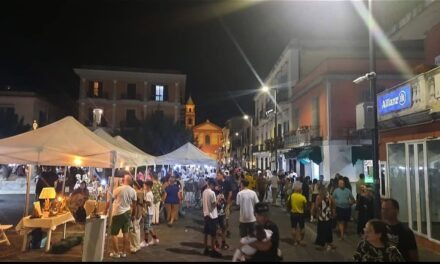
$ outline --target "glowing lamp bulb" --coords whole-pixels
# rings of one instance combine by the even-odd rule
[[[81,159],[77,158],[74,160],[74,164],[78,166],[81,165],[82,162]]]

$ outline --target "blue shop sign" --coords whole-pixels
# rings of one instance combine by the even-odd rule
[[[396,89],[390,92],[380,96],[378,99],[378,109],[381,116],[391,112],[397,111],[411,107],[412,101],[411,87],[409,83],[403,86]]]

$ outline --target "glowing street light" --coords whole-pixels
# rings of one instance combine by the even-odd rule
[[[261,88],[263,92],[264,92],[268,93],[269,91],[269,87],[265,85],[263,86],[261,87],[263,88]]]

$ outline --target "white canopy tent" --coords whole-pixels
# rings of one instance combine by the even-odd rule
[[[186,144],[175,150],[165,155],[160,156],[156,157],[156,164],[161,165],[173,164],[186,165],[205,165],[216,166],[217,163],[215,159],[212,158],[203,152],[197,147],[190,143],[186,143]]]
[[[94,131],[94,135],[95,134],[110,143],[126,151],[131,153],[132,156],[136,166],[153,165],[155,161],[155,157],[144,152],[140,150],[127,141],[121,137],[120,136],[114,137],[113,137],[103,129],[99,128]]]

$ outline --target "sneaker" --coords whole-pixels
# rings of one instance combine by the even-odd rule
[[[203,254],[204,255],[206,256],[210,254],[210,252],[208,248],[205,248]]]
[[[115,258],[120,258],[121,257],[119,253],[117,253],[111,252],[110,255],[110,257]]]
[[[144,241],[146,240],[142,241],[143,242],[139,245],[142,247],[147,247],[150,245],[146,242]]]
[[[119,252],[121,253],[119,253],[121,258],[126,258],[127,256],[127,254],[125,253]]]
[[[214,258],[222,257],[222,254],[219,252],[215,250],[212,250],[210,255],[212,256],[210,257],[216,257]]]
[[[159,239],[157,238],[158,239],[154,239],[155,244],[159,244]]]

